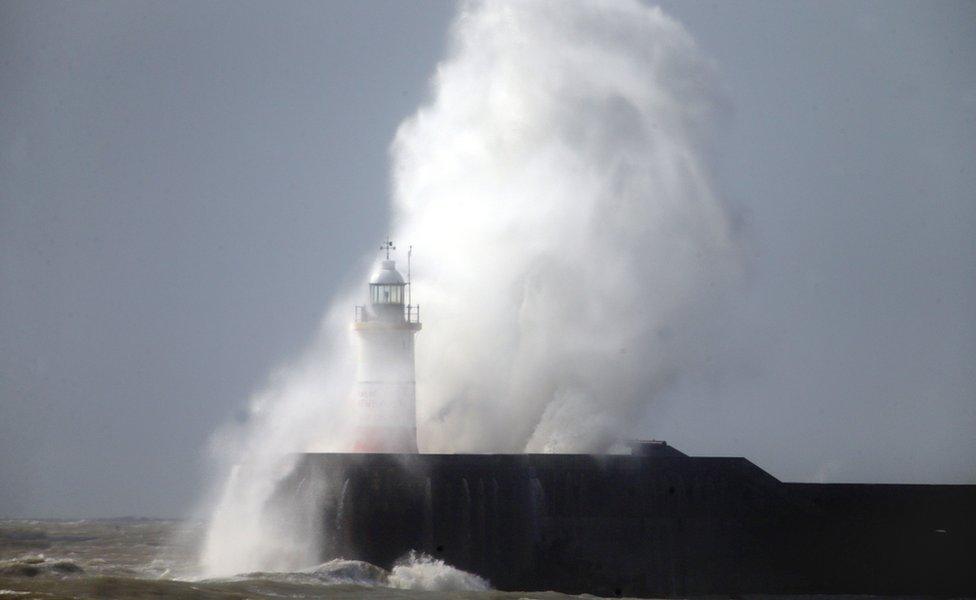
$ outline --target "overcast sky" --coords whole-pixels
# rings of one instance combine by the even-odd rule
[[[387,232],[388,146],[397,125],[427,97],[428,80],[442,52],[455,5],[448,2],[199,3],[167,2],[0,2],[0,516],[181,515],[198,496],[208,435],[220,424],[236,417],[273,368],[302,353],[331,297]],[[714,380],[682,382],[655,410],[648,432],[696,455],[744,455],[783,480],[976,482],[976,3],[666,3],[663,8],[682,22],[716,63],[725,98],[714,151],[718,192],[728,200],[748,249],[748,283],[739,294],[724,349],[741,349],[743,363],[720,368]]]

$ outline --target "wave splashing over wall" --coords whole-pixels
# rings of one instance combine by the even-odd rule
[[[696,367],[717,301],[738,274],[737,253],[725,209],[713,191],[705,161],[708,126],[713,110],[712,71],[685,30],[661,11],[634,3],[584,3],[490,2],[463,10],[454,27],[450,57],[437,67],[432,102],[400,127],[393,146],[395,196],[394,215],[399,239],[416,241],[423,260],[416,271],[414,297],[422,300],[430,325],[417,340],[420,446],[427,451],[588,452],[609,450],[621,439],[635,435],[657,393],[682,372]]]
[[[421,452],[595,452],[611,450],[621,440],[638,434],[656,396],[679,376],[704,364],[702,341],[709,337],[723,292],[738,276],[737,250],[724,208],[711,187],[706,160],[709,123],[714,107],[711,69],[685,30],[661,11],[635,2],[491,2],[462,4],[452,30],[449,55],[436,67],[430,101],[400,126],[392,146],[394,239],[417,245],[413,300],[422,304],[427,326],[417,338],[418,433]],[[290,469],[287,452],[349,450],[346,423],[354,369],[348,320],[365,287],[365,276],[357,286],[339,295],[326,316],[318,342],[300,361],[276,374],[271,385],[254,398],[248,422],[223,429],[213,444],[225,463],[236,465],[217,498],[201,559],[207,575],[307,569],[316,563],[316,507],[276,507],[273,489]]]

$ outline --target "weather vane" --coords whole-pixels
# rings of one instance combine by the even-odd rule
[[[389,260],[390,258],[390,251],[396,249],[394,242],[391,241],[388,235],[386,241],[380,248],[381,250],[385,250],[386,254],[386,259]]]

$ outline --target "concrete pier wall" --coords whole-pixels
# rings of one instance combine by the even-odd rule
[[[321,512],[322,558],[349,557],[388,567],[412,549],[488,578],[496,588],[511,590],[548,590],[606,595],[676,596],[747,593],[976,593],[976,512],[976,486],[844,486],[782,483],[743,458],[706,458],[675,456],[307,454],[280,491],[285,497],[313,482],[326,482],[317,509]]]

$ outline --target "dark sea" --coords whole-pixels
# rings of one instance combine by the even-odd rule
[[[189,598],[223,599],[270,598],[465,599],[557,599],[574,597],[552,592],[500,592],[491,590],[488,582],[435,560],[417,557],[391,572],[360,561],[334,560],[304,571],[285,573],[253,573],[218,579],[195,578],[195,550],[202,534],[202,526],[181,521],[138,519],[112,519],[108,520],[0,520],[0,600],[19,598],[55,599],[80,598],[90,599]]]
[[[206,579],[193,575],[196,570],[195,551],[203,533],[202,525],[182,521],[128,518],[101,520],[0,520],[0,599],[157,599],[164,598],[207,599],[438,599],[492,600],[598,598],[590,595],[573,596],[552,592],[503,592],[492,590],[486,580],[427,557],[413,557],[389,571],[360,561],[336,560],[299,572],[249,573],[226,578]],[[778,600],[868,600],[871,596],[777,596]],[[757,596],[739,596],[743,600]]]

